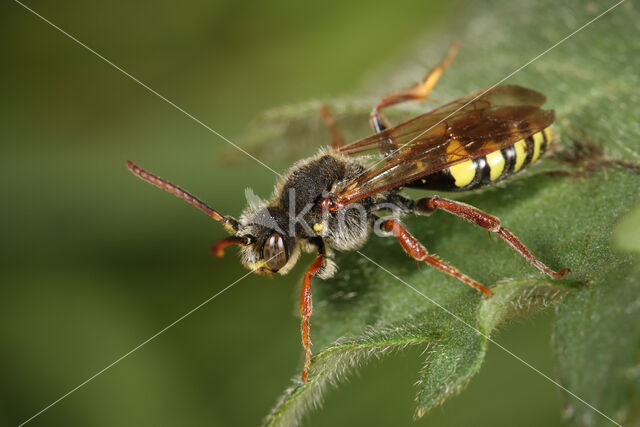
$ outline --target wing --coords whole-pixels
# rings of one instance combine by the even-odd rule
[[[374,194],[398,187],[467,160],[477,158],[506,147],[549,126],[554,120],[554,110],[543,110],[539,107],[547,100],[541,93],[518,86],[504,85],[487,90],[474,92],[406,122],[343,147],[337,151],[346,155],[380,159],[369,167],[362,175],[334,191],[340,205],[347,205]]]

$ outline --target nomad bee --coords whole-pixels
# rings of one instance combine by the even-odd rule
[[[287,273],[297,261],[301,251],[316,252],[316,258],[304,275],[300,302],[302,339],[306,355],[301,379],[307,382],[311,353],[309,322],[312,311],[311,280],[316,276],[324,279],[332,277],[336,270],[331,250],[355,250],[364,244],[372,230],[395,237],[408,255],[456,278],[490,297],[490,290],[429,252],[401,223],[400,217],[411,214],[425,215],[441,209],[495,233],[532,265],[555,279],[561,279],[569,270],[554,271],[538,260],[522,242],[500,224],[500,220],[467,204],[434,196],[412,201],[400,194],[403,187],[445,191],[465,191],[493,184],[518,173],[537,160],[547,151],[552,141],[553,110],[542,110],[546,98],[538,92],[514,85],[504,85],[470,94],[396,126],[390,126],[380,112],[383,108],[406,101],[425,99],[456,55],[458,45],[454,43],[445,59],[420,82],[384,97],[372,111],[370,121],[375,134],[346,146],[327,108],[322,111],[333,137],[331,147],[310,158],[297,162],[280,179],[271,200],[248,207],[238,219],[222,215],[189,193],[127,161],[127,167],[138,177],[183,199],[223,225],[232,235],[214,244],[212,248],[214,255],[221,257],[228,246],[239,245],[242,252],[242,263],[253,272],[266,275]],[[387,217],[381,216],[380,211],[391,212]]]

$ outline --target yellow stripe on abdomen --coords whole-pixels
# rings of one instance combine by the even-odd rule
[[[532,136],[534,144],[533,151],[532,160],[531,158],[531,163],[535,162],[539,157],[541,152],[543,141],[544,143],[544,137],[542,133],[543,132],[537,132]]]
[[[471,160],[467,160],[450,167],[449,171],[454,180],[455,186],[460,188],[469,185],[474,179],[476,172],[475,163]],[[452,162],[466,157],[469,154],[457,139],[452,139],[447,146],[448,161]]]
[[[522,167],[524,163],[527,156],[526,148],[526,144],[523,138],[514,144],[515,151],[516,155],[515,162],[513,170],[514,172],[518,172]]]
[[[546,150],[550,146],[553,136],[552,128],[553,127],[549,126],[543,130],[546,140]]]
[[[500,178],[504,170],[505,166],[505,158],[499,150],[493,152],[486,155],[486,161],[490,169],[490,180],[495,181]]]
[[[473,180],[476,174],[476,170],[474,162],[469,160],[463,162],[456,165],[450,167],[449,170],[454,179],[456,187],[464,187],[470,184]]]

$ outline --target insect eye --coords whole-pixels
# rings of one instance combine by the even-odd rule
[[[284,267],[287,261],[287,256],[284,244],[284,240],[280,234],[274,232],[267,239],[263,247],[263,257],[269,269],[275,272]]]

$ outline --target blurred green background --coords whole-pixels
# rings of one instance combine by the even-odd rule
[[[132,159],[200,196],[221,212],[237,215],[244,205],[244,189],[249,186],[262,196],[270,194],[275,176],[252,161],[226,168],[215,160],[228,144],[14,2],[0,5],[2,29],[2,151],[0,172],[3,182],[0,308],[0,425],[18,425],[217,292],[246,273],[232,250],[224,261],[210,256],[209,244],[225,235],[221,227],[185,204],[133,178],[123,164]],[[240,137],[250,119],[265,108],[311,99],[329,99],[353,92],[363,81],[409,53],[418,37],[438,30],[463,2],[398,1],[376,5],[366,1],[304,3],[292,0],[278,3],[189,0],[184,2],[30,2],[26,4],[232,141]],[[295,304],[306,257],[289,276],[270,279],[251,275],[33,420],[30,425],[257,425],[299,369],[302,355]],[[415,424],[427,425],[560,425],[560,394],[556,387],[494,346],[484,367],[466,391]],[[383,362],[362,368],[359,376],[328,396],[325,407],[307,420],[309,425],[411,425],[415,374],[421,363],[418,349],[387,357]],[[551,314],[542,314],[505,327],[497,340],[547,374],[553,375],[550,335]]]

